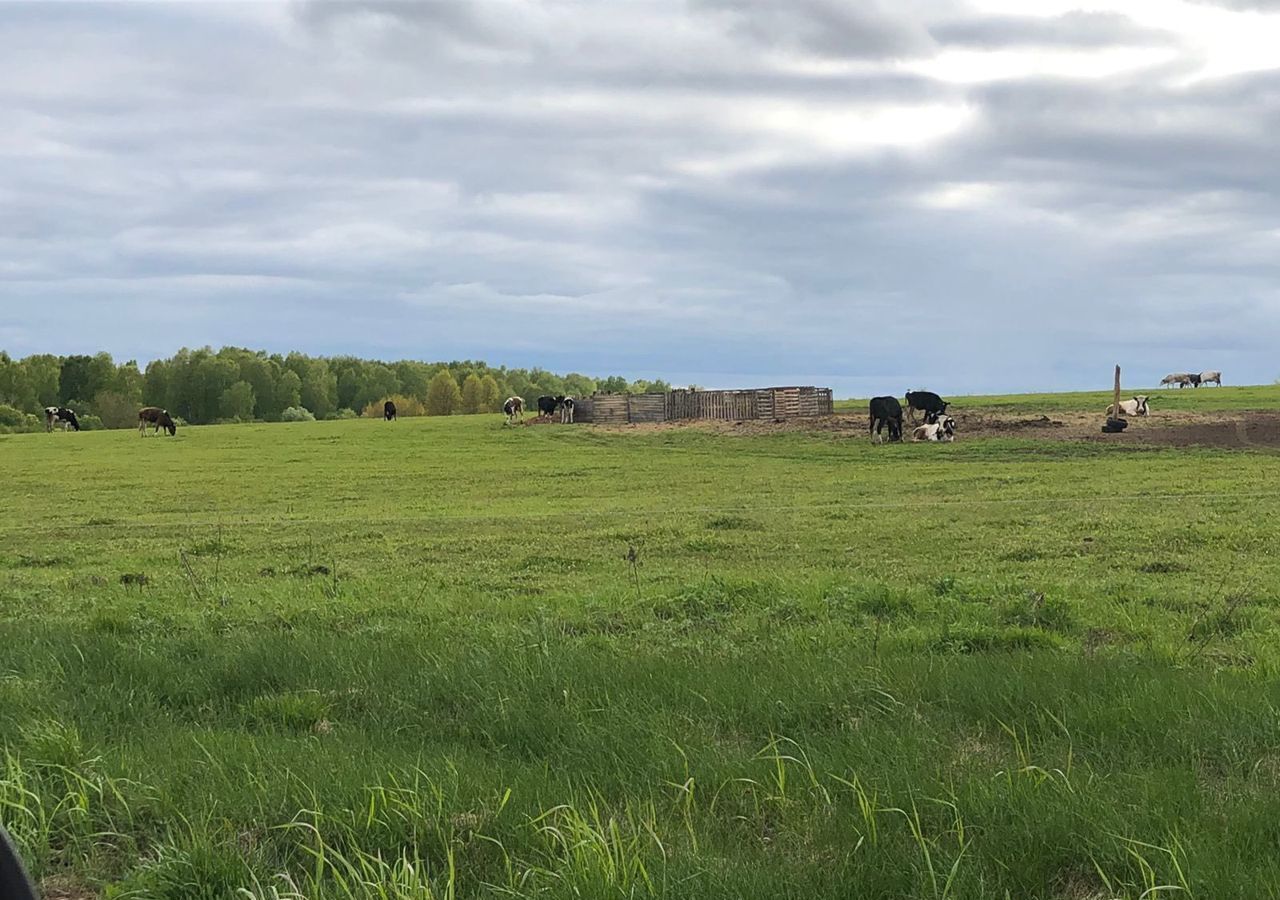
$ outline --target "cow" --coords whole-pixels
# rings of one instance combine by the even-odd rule
[[[1169,387],[1175,384],[1180,388],[1192,383],[1192,375],[1185,373],[1172,373],[1164,377],[1160,382],[1161,386]]]
[[[56,424],[62,424],[64,431],[70,430],[79,431],[80,425],[75,414],[71,409],[64,407],[52,407],[45,407],[46,432],[51,432]]]
[[[572,397],[564,397],[561,401],[561,424],[572,424],[574,420],[575,402]]]
[[[901,441],[903,425],[903,413],[901,405],[896,397],[890,396],[873,397],[869,403],[869,413],[870,417],[869,432],[872,436],[872,443],[878,443],[882,441],[882,430],[887,424],[889,431],[889,442]]]
[[[954,441],[956,430],[955,421],[953,417],[944,414],[937,417],[934,422],[918,426],[913,430],[912,441],[949,442]]]
[[[945,401],[936,393],[925,391],[907,391],[905,396],[908,414],[913,424],[916,420],[914,413],[918,410],[924,413],[926,424],[936,422],[938,417],[946,414],[949,403]]]
[[[393,421],[397,420],[397,409],[395,403],[388,399],[384,404],[384,421]]]
[[[152,434],[158,434],[161,428],[167,430],[170,436],[176,436],[176,425],[167,410],[156,407],[145,407],[139,411],[138,418],[140,436],[145,436],[145,429],[148,424],[154,426]]]
[[[1222,379],[1221,372],[1216,370],[1209,370],[1200,373],[1198,377],[1200,383],[1206,385],[1212,382],[1218,386],[1222,386]]]
[[[1188,374],[1188,381],[1194,388],[1198,388],[1201,383],[1201,376],[1197,373]],[[1186,385],[1180,385],[1181,388]]]
[[[565,398],[561,396],[542,395],[536,400],[540,417],[551,417],[556,411],[562,407]]]
[[[1121,401],[1119,405],[1121,414],[1133,416],[1149,416],[1148,404],[1149,398],[1147,395],[1137,395],[1133,399]],[[1115,413],[1114,404],[1107,406],[1106,415],[1111,418]]]
[[[506,416],[506,424],[513,424],[516,420],[523,421],[524,409],[524,403],[523,398],[516,396],[512,396],[505,401],[503,405],[503,411]]]

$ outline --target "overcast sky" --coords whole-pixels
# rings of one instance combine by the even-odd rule
[[[703,0],[638,2],[469,1],[113,5],[0,4],[0,346],[11,353],[107,351],[143,360],[208,343],[390,358],[461,359],[727,386],[817,382],[852,396],[925,387],[947,393],[1105,387],[1118,361],[1132,383],[1153,383],[1168,371],[1222,368],[1228,383],[1272,382],[1280,367],[1280,0],[1057,2],[1053,0]]]

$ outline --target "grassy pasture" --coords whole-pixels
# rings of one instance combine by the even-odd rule
[[[885,448],[831,434],[721,435],[691,429],[607,431],[585,427],[502,428],[499,417],[184,428],[176,439],[140,439],[132,432],[0,436],[0,813],[47,884],[109,898],[764,897],[1254,898],[1280,896],[1280,655],[1278,459],[1272,453],[1001,439]],[[1161,392],[1202,409],[1275,407],[1273,387]],[[1030,411],[1094,408],[1101,394],[981,399]]]

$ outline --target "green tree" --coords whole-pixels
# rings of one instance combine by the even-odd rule
[[[615,375],[607,378],[597,384],[597,390],[604,393],[626,393],[629,388],[629,384],[626,378]]]
[[[252,386],[246,381],[241,380],[236,382],[223,392],[220,399],[220,409],[221,417],[225,419],[235,419],[243,421],[252,419],[255,406],[255,399]]]
[[[502,396],[501,389],[496,379],[490,374],[486,374],[481,380],[481,410],[487,412],[497,412],[501,410],[501,406],[505,398]]]
[[[116,429],[136,427],[137,419],[138,405],[136,401],[117,391],[101,391],[93,400],[93,409],[105,428]]]
[[[462,398],[461,392],[455,379],[448,369],[442,368],[434,375],[429,383],[426,401],[427,415],[452,415],[460,410]]]
[[[29,380],[22,364],[14,360],[6,353],[0,350],[0,402],[24,412],[35,412],[39,404],[36,397],[36,393]]]
[[[467,375],[462,385],[460,394],[461,400],[461,411],[465,414],[475,414],[483,411],[483,389],[481,379],[474,373]]]
[[[136,360],[130,360],[118,366],[110,381],[107,391],[119,394],[131,404],[140,405],[142,400],[144,381],[144,376],[139,370]]]
[[[327,418],[336,411],[338,399],[338,378],[330,369],[328,362],[322,359],[308,360],[306,371],[301,380],[301,404],[319,419]]]
[[[34,392],[37,404],[41,407],[58,405],[60,401],[59,385],[60,381],[61,363],[58,357],[50,354],[28,356],[21,362],[30,386]]]
[[[297,408],[301,406],[301,397],[302,381],[296,372],[286,369],[281,372],[279,380],[275,387],[275,406],[280,407],[280,413],[276,415],[277,419],[287,408]]]
[[[101,391],[109,389],[116,372],[116,366],[109,353],[101,352],[93,356],[77,355],[63,358],[59,382],[60,400],[64,405],[73,399],[84,399],[94,397]]]

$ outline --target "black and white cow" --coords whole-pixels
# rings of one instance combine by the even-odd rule
[[[46,432],[51,432],[56,424],[62,424],[64,431],[70,430],[79,431],[80,427],[77,417],[71,409],[64,407],[51,407],[45,407]]]
[[[524,409],[524,399],[518,396],[512,396],[505,401],[503,405],[503,411],[506,416],[506,424],[513,424],[516,420],[523,421]]]
[[[575,403],[573,397],[565,397],[561,399],[561,424],[572,424],[574,420]]]
[[[870,422],[869,431],[872,435],[873,444],[882,440],[882,430],[887,424],[889,431],[889,442],[901,441],[903,425],[903,414],[902,407],[896,397],[889,396],[873,397],[869,404]]]
[[[1120,403],[1120,413],[1124,415],[1135,416],[1149,416],[1149,410],[1148,405],[1149,399],[1149,395],[1138,395],[1130,400],[1122,400]],[[1107,406],[1106,413],[1107,417],[1115,415],[1114,404]]]
[[[927,391],[908,391],[905,396],[908,411],[908,415],[913,423],[916,421],[914,413],[918,410],[924,413],[926,423],[932,423],[937,421],[938,417],[945,415],[949,404],[935,393]]]
[[[913,431],[912,441],[952,442],[955,438],[956,427],[954,418],[945,414],[937,417],[935,421],[918,426]]]
[[[397,409],[395,403],[388,399],[384,404],[384,421],[395,421],[397,418]]]

